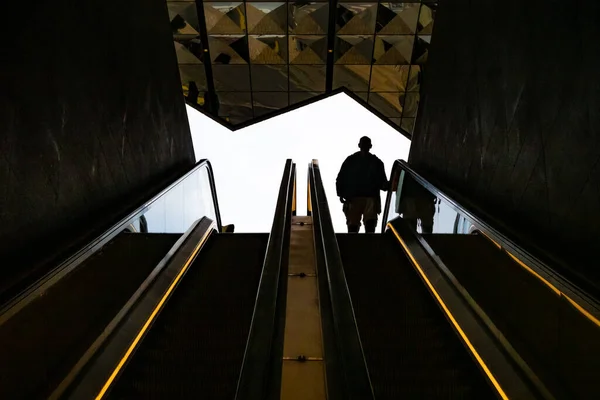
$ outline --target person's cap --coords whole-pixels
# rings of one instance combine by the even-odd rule
[[[365,136],[361,138],[359,142],[359,148],[363,149],[364,148],[370,149],[372,146],[371,141],[372,140],[368,137]]]

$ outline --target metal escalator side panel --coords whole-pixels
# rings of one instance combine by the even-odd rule
[[[393,235],[372,235],[338,234],[337,237],[352,298],[363,345],[376,397],[380,400],[390,400],[400,398],[446,399],[450,398],[473,399],[495,398],[494,392],[456,336],[436,303],[422,282]]]
[[[111,241],[57,284],[48,289],[38,300],[29,304],[0,327],[0,398],[47,398],[86,350],[102,332],[136,289],[152,271],[178,239],[178,234],[157,234],[123,233]]]
[[[215,234],[211,236],[143,340],[106,397],[110,399],[159,399],[163,398],[176,399],[204,398],[217,400],[233,398],[247,339],[269,234],[238,233],[234,234]]]
[[[496,245],[501,247],[505,251],[518,263],[538,278],[543,280],[550,287],[561,292],[575,303],[578,310],[595,323],[600,323],[600,303],[598,299],[600,288],[597,282],[587,278],[572,268],[568,260],[560,259],[535,245],[531,240],[510,229],[501,221],[496,219],[474,204],[459,196],[449,188],[441,186],[439,182],[433,183],[415,171],[404,160],[396,160],[392,170],[399,170],[457,212],[461,218],[470,221],[478,231],[482,233]]]
[[[488,329],[471,309],[451,282],[447,280],[442,272],[423,247],[417,234],[400,218],[387,224],[432,295],[436,300],[451,324],[495,390],[501,399],[529,399],[540,398],[540,394],[534,391],[522,372],[516,369],[509,356],[500,348]]]
[[[325,348],[327,388],[327,395],[329,399],[356,399],[365,400],[374,398],[373,389],[368,370],[349,291],[333,226],[317,159],[313,160],[309,167],[309,184],[315,239],[315,248],[317,255],[317,273],[319,280],[319,295],[321,307],[323,334]]]
[[[272,399],[279,398],[281,387],[281,379],[286,303],[288,256],[292,215],[294,206],[294,195],[296,168],[292,160],[288,158],[285,165],[276,205],[272,227],[269,237],[252,317],[251,324],[240,372],[235,395],[235,400]]]
[[[73,399],[90,398],[102,399],[126,364],[171,295],[210,236],[216,229],[216,223],[204,217],[195,224],[183,235],[177,252],[168,262],[160,274],[140,299],[133,305],[128,305],[131,309],[126,319],[109,338],[99,354],[91,360],[85,371],[66,392],[66,396]]]
[[[148,226],[144,216],[150,209],[173,193],[175,188],[181,187],[184,182],[199,176],[202,172],[206,171],[207,180],[211,193],[212,207],[217,226],[221,229],[221,219],[212,166],[208,160],[204,159],[198,162],[188,171],[152,195],[135,209],[129,212],[123,217],[88,243],[80,244],[81,247],[74,249],[74,253],[62,255],[63,259],[58,261],[58,265],[49,265],[52,269],[39,267],[40,271],[46,270],[40,277],[36,272],[37,278],[10,298],[5,299],[6,292],[0,293],[0,298],[4,304],[0,304],[0,327],[30,304],[40,299],[41,295],[70,274],[135,221],[140,220],[140,228],[147,230]],[[205,215],[198,215],[188,222],[191,223],[196,219]],[[14,288],[7,290],[12,293]],[[166,232],[154,232],[158,233],[168,233]]]
[[[522,361],[531,371],[542,390],[551,393],[557,398],[587,398],[595,391],[596,379],[591,377],[600,374],[599,343],[600,329],[593,320],[583,314],[569,297],[523,266],[502,248],[481,235],[434,235],[423,236],[437,258],[446,266],[477,303],[482,307],[501,333],[512,346]]]

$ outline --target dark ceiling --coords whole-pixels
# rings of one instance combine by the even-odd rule
[[[411,136],[418,108],[421,74],[427,59],[437,0],[414,0],[401,2],[314,1],[296,2],[231,2],[167,1],[184,95],[189,103],[202,110],[231,129],[238,129],[340,91],[352,92],[353,97],[406,136]]]

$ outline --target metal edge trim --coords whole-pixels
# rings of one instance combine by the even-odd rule
[[[93,397],[100,400],[107,392],[135,350],[142,341],[145,335],[164,307],[170,296],[184,276],[210,236],[217,229],[215,222],[207,218],[202,218],[195,227],[187,232],[187,237],[153,283],[137,301],[126,314],[127,318],[105,341],[104,349],[91,360],[83,375],[75,378],[77,381],[71,391],[67,387],[67,397],[76,399]]]
[[[217,215],[217,224],[220,224],[220,212],[216,195],[216,189],[214,183],[214,176],[210,162],[205,159],[198,161],[194,167],[149,200],[145,202],[102,234],[93,240],[39,279],[7,302],[0,310],[0,326],[2,325],[32,302],[42,296],[44,292],[51,288],[79,266],[116,236],[126,227],[142,215],[157,201],[172,189],[180,184],[192,174],[206,166],[209,174],[209,180],[213,194],[213,202],[215,206],[215,212]]]
[[[464,303],[464,299],[459,295],[454,287],[446,280],[436,264],[429,257],[418,241],[416,245],[407,242],[393,224],[389,224],[390,229],[407,255],[416,271],[466,347],[477,362],[480,368],[496,391],[498,396],[504,400],[513,399],[529,399],[536,398],[531,391],[529,386],[521,378],[504,352],[497,345],[494,339],[487,333],[487,329]],[[427,263],[422,264],[419,260]],[[457,310],[460,306],[461,310]]]

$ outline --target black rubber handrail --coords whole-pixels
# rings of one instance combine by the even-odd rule
[[[317,258],[317,266],[319,279],[327,278],[326,287],[327,295],[320,291],[320,303],[327,302],[330,308],[335,339],[335,371],[329,371],[331,364],[326,361],[331,352],[325,348],[327,375],[327,383],[328,399],[332,400],[343,399],[351,400],[356,399],[364,400],[375,399],[364,355],[349,291],[347,284],[337,241],[318,164],[315,159],[309,168],[310,196],[311,196],[313,223],[316,241],[316,252],[322,254],[324,265],[320,265],[319,258]],[[332,385],[331,376],[335,377],[336,381]],[[326,346],[329,341],[324,337]]]
[[[169,299],[176,290],[197,257],[202,251],[206,243],[212,235],[217,234],[215,222],[204,216],[192,224],[188,230],[184,233],[122,308],[76,363],[53,392],[49,400],[64,398],[73,399],[103,399],[114,384],[138,347],[143,345],[143,340],[164,308],[168,306]]]
[[[289,158],[286,163],[279,191],[272,228],[270,234],[256,299],[251,325],[236,392],[236,400],[247,400],[278,399],[280,394],[282,361],[283,357],[284,322],[285,314],[287,277],[289,238],[291,226],[295,177],[295,166]]]
[[[213,170],[209,160],[203,159],[196,163],[191,169],[148,200],[144,202],[95,239],[90,242],[66,260],[50,271],[4,305],[0,311],[0,326],[17,313],[33,300],[39,297],[39,294],[47,290],[79,266],[88,258],[100,249],[128,226],[144,215],[153,204],[173,189],[184,182],[201,168],[207,168],[213,203],[215,210],[217,226],[220,232],[222,226]]]
[[[415,171],[403,160],[396,160],[392,168],[390,184],[392,189],[402,170],[418,183],[438,198],[442,200],[480,228],[493,240],[522,260],[530,267],[543,276],[551,279],[558,289],[567,293],[577,300],[579,305],[583,307],[594,316],[600,315],[600,288],[575,271],[564,262],[554,257],[528,241],[489,214],[472,204],[466,205],[464,199],[460,202],[454,200],[461,197],[448,188],[440,189],[441,185],[437,182],[434,184]],[[386,228],[392,193],[391,189],[387,195],[383,218],[382,233]],[[553,265],[548,265],[537,256],[524,249],[522,245],[517,244],[517,240],[533,250],[542,257],[551,261]],[[507,232],[507,235],[495,228],[496,226]]]

